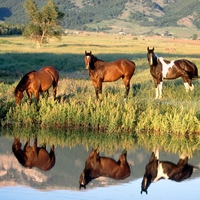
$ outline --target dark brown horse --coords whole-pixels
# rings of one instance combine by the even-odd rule
[[[26,74],[24,76],[20,81],[17,86],[14,92],[14,95],[16,100],[16,104],[20,104],[21,101],[24,95],[23,94],[24,90],[27,93],[29,101],[31,102],[32,94],[34,94],[36,99],[36,102],[38,102],[39,98],[39,92],[42,92],[47,91],[48,93],[48,90],[53,84],[54,100],[56,99],[57,86],[59,78],[59,74],[57,70],[53,67],[51,66],[47,66],[45,67],[44,67],[38,71],[33,71],[29,72]]]
[[[89,155],[85,163],[85,167],[83,171],[80,176],[79,183],[79,188],[84,187],[86,190],[86,185],[93,179],[97,178],[101,176],[112,178],[118,180],[122,180],[130,176],[130,169],[129,165],[127,161],[127,152],[124,150],[120,156],[118,161],[117,162],[113,159],[108,157],[101,157],[97,151],[93,149]]]
[[[24,149],[22,150],[20,141],[18,138],[14,138],[14,141],[12,147],[12,151],[20,164],[25,167],[29,168],[36,167],[42,170],[46,171],[51,169],[55,164],[56,158],[55,159],[54,145],[52,145],[50,152],[51,153],[48,153],[45,147],[37,147],[37,138],[35,138],[34,143],[32,147],[30,145],[30,140],[28,140],[24,146]]]
[[[84,61],[85,63],[86,69],[89,69],[89,75],[95,88],[95,90],[97,101],[99,98],[99,94],[102,94],[102,83],[105,82],[113,82],[121,78],[122,78],[123,82],[124,82],[126,91],[125,94],[125,98],[128,96],[130,88],[130,81],[134,73],[135,69],[135,63],[129,60],[123,59],[118,60],[111,62],[107,62],[100,60],[91,53],[93,52],[87,52],[85,51]]]
[[[145,174],[144,174],[141,186],[141,195],[143,191],[144,192],[147,194],[147,190],[151,183],[159,181],[161,179],[169,179],[178,182],[180,182],[184,180],[189,178],[192,174],[193,172],[193,168],[198,168],[188,164],[188,157],[185,155],[180,156],[178,163],[176,164],[173,163],[168,161],[160,161],[159,158],[159,151],[157,150],[152,152],[150,159],[147,165],[146,164]]]
[[[169,61],[161,57],[158,57],[154,52],[154,48],[151,49],[150,50],[148,46],[147,51],[148,51],[147,55],[148,63],[149,61],[150,71],[151,75],[152,75],[156,90],[156,99],[161,99],[162,97],[162,87],[163,79],[175,79],[179,77],[183,78],[182,79],[187,93],[190,89],[191,91],[194,89],[194,85],[192,83],[192,79],[194,78],[198,78],[198,69],[196,65],[190,61],[185,59],[184,59]]]

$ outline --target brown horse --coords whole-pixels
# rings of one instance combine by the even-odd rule
[[[32,147],[30,145],[30,140],[28,140],[24,146],[24,148],[22,151],[20,140],[16,138],[14,138],[14,141],[12,145],[12,151],[20,164],[25,167],[29,168],[36,167],[42,170],[46,171],[51,169],[55,164],[55,159],[56,161],[54,150],[54,145],[52,145],[50,153],[47,152],[46,148],[42,147],[37,147],[37,138],[35,138],[34,143]]]
[[[148,51],[147,55],[147,59],[149,63],[151,76],[152,75],[156,90],[156,95],[155,99],[161,99],[162,97],[162,87],[163,79],[167,79],[170,80],[175,79],[181,77],[183,81],[187,93],[190,89],[191,91],[194,89],[194,85],[192,83],[192,79],[194,78],[198,78],[198,69],[196,65],[190,61],[185,59],[184,59],[169,61],[157,56],[154,52],[154,48],[151,49],[150,50],[148,46],[147,51]]]
[[[14,92],[14,95],[16,100],[16,104],[20,104],[21,101],[24,95],[23,94],[23,93],[26,89],[26,92],[28,96],[29,101],[31,102],[32,94],[34,94],[37,102],[39,101],[39,92],[42,92],[47,91],[48,94],[48,90],[53,84],[54,100],[56,99],[57,86],[59,78],[59,74],[57,70],[53,67],[51,66],[47,66],[45,67],[44,67],[38,71],[33,71],[29,72],[26,74],[24,76],[20,81],[17,86]]]
[[[86,185],[93,179],[97,178],[101,176],[112,178],[118,180],[122,180],[130,176],[130,169],[129,165],[127,161],[127,152],[124,150],[120,156],[118,161],[117,162],[113,159],[108,157],[101,157],[97,151],[93,149],[89,155],[85,163],[85,167],[83,171],[80,176],[79,183],[79,188],[84,187],[86,190]]]
[[[159,151],[157,150],[155,151],[153,151],[149,160],[148,164],[146,165],[145,174],[144,174],[141,186],[141,195],[143,191],[144,192],[147,194],[147,190],[151,183],[159,181],[161,179],[167,179],[172,180],[178,182],[180,182],[184,180],[189,178],[192,174],[193,172],[193,168],[198,168],[188,164],[188,158],[185,154],[181,155],[177,164],[167,161],[160,161],[159,158]]]
[[[84,61],[85,63],[86,69],[89,69],[89,74],[90,78],[92,81],[95,88],[95,90],[97,101],[99,98],[99,94],[102,94],[102,83],[105,82],[112,82],[122,78],[123,82],[124,82],[126,91],[125,94],[125,98],[128,96],[130,88],[130,81],[134,73],[135,69],[135,63],[129,60],[123,59],[118,60],[111,62],[105,62],[92,55],[92,51],[88,52],[85,51]]]

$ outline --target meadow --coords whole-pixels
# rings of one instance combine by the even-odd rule
[[[41,129],[46,129],[67,130],[72,129],[88,131],[105,134],[109,137],[127,135],[135,138],[140,144],[145,143],[144,138],[150,138],[146,142],[151,148],[151,143],[156,139],[152,136],[168,141],[165,146],[171,142],[170,138],[182,143],[180,138],[189,139],[192,141],[197,149],[199,141],[193,138],[200,134],[200,110],[199,106],[200,90],[199,80],[193,80],[195,88],[193,92],[186,93],[181,79],[177,79],[172,81],[164,81],[163,88],[163,100],[155,100],[155,91],[146,56],[148,46],[155,48],[155,52],[160,56],[170,59],[186,58],[194,62],[198,67],[200,73],[200,41],[195,41],[187,39],[177,39],[162,37],[137,37],[129,35],[124,35],[96,33],[80,33],[63,36],[61,41],[52,40],[51,42],[40,47],[22,37],[0,37],[0,115],[2,128],[13,127],[37,127]],[[115,82],[103,84],[103,100],[96,102],[94,89],[84,65],[83,58],[85,51],[92,51],[94,55],[103,60],[110,61],[121,58],[126,58],[136,62],[136,71],[131,81],[131,88],[128,100],[124,101],[123,97],[124,93],[124,86],[121,80]],[[27,97],[24,98],[21,106],[15,106],[14,89],[24,74],[29,71],[35,69],[37,70],[46,65],[51,65],[58,69],[60,75],[60,79],[58,87],[57,100],[53,101],[52,94],[48,100],[41,98],[39,104],[32,103],[30,106],[27,101]],[[158,139],[157,144],[161,143]]]

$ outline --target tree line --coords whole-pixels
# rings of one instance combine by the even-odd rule
[[[3,22],[1,22],[0,25],[0,35],[21,35],[22,33],[22,31],[24,27],[23,25],[13,25],[7,24]]]

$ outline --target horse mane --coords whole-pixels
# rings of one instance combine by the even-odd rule
[[[24,75],[18,84],[14,92],[15,95],[16,93],[17,95],[18,91],[23,92],[26,88],[29,83],[30,83],[29,78],[29,74],[33,72],[36,72],[36,70],[32,70],[34,71],[31,71]]]
[[[94,69],[95,68],[95,64],[96,62],[96,67],[98,67],[100,63],[104,63],[105,61],[99,59],[96,57],[97,56],[91,55],[92,64],[91,69]],[[97,64],[97,62],[98,62],[98,63]]]

